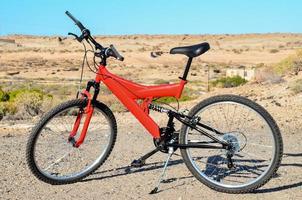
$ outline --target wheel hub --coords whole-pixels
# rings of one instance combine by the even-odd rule
[[[233,154],[240,151],[240,144],[238,139],[237,136],[231,133],[228,133],[223,135],[223,140],[227,142],[230,146],[229,147],[226,151],[226,154],[229,155],[235,155]]]

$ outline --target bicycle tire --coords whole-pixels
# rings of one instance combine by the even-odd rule
[[[55,178],[48,175],[40,169],[35,160],[35,148],[38,138],[46,124],[50,121],[59,113],[67,109],[75,107],[80,107],[84,108],[87,104],[87,100],[78,99],[74,99],[76,100],[71,100],[63,103],[57,106],[44,115],[34,128],[33,128],[28,140],[26,148],[26,158],[28,166],[30,170],[38,179],[42,181],[53,185],[68,184],[76,182],[86,177],[92,173],[100,167],[106,160],[109,156],[114,146],[116,140],[117,134],[117,127],[116,120],[111,110],[104,104],[100,102],[96,101],[93,105],[96,109],[100,110],[108,120],[110,127],[111,132],[109,142],[107,147],[102,155],[102,157],[90,167],[88,171],[79,175],[80,176],[61,178]]]
[[[263,117],[270,128],[272,132],[274,140],[275,147],[274,152],[273,159],[269,168],[262,177],[258,180],[250,184],[246,184],[242,186],[230,187],[222,186],[219,182],[215,183],[215,181],[209,181],[210,179],[206,177],[206,175],[202,174],[200,170],[196,169],[190,157],[188,149],[181,149],[181,154],[187,167],[190,171],[200,182],[213,189],[220,192],[229,193],[247,193],[253,191],[258,188],[262,186],[270,180],[274,175],[278,169],[280,165],[283,152],[283,144],[281,134],[279,129],[276,123],[272,117],[263,107],[248,99],[240,96],[234,95],[221,95],[208,98],[194,106],[189,113],[189,116],[194,116],[200,111],[208,106],[215,104],[218,104],[222,102],[234,102],[238,104],[246,106],[254,110]],[[185,125],[182,125],[180,136],[180,144],[186,144],[186,138],[188,135],[188,131],[189,127]],[[208,151],[205,148],[204,151]]]

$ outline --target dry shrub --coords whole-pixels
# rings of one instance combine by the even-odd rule
[[[12,102],[0,102],[0,121],[5,117],[10,116],[10,117],[15,115],[17,111],[17,106]]]
[[[300,57],[300,58],[294,61],[293,64],[292,68],[294,69],[292,69],[294,74],[297,75],[298,75],[299,72],[302,71],[302,57]]]
[[[3,111],[3,108],[2,108],[0,103],[0,122],[2,120],[5,114]]]
[[[273,53],[278,53],[280,51],[277,49],[272,49],[268,52]]]
[[[287,73],[291,73],[298,74],[299,71],[302,71],[302,50],[297,50],[295,55],[290,55],[290,56],[284,59],[280,62],[274,66],[274,72],[275,70],[278,74],[282,75]]]
[[[256,71],[255,75],[254,80],[256,83],[279,83],[283,81],[280,75],[279,75],[271,68],[266,67],[261,69],[260,69]]]
[[[239,76],[235,76],[231,77],[223,77],[218,79],[214,81],[212,81],[210,82],[211,86],[215,87],[224,88],[237,87],[241,85],[245,85],[243,84],[248,83],[246,82],[248,81],[243,78]]]
[[[19,118],[28,118],[32,116],[35,116],[42,112],[41,109],[43,102],[43,95],[37,92],[29,92],[27,93],[21,93],[16,96],[15,101],[15,105],[17,106],[17,110],[16,117]]]
[[[10,110],[9,116],[8,114],[8,119],[19,120],[29,119],[35,116],[43,114],[47,109],[52,106],[52,98],[41,93],[33,91],[29,92],[25,92],[17,94],[13,101],[9,103],[11,107],[9,110]]]
[[[296,94],[301,93],[302,91],[302,79],[299,79],[295,81],[290,84],[290,89]]]
[[[162,79],[158,79],[154,81],[154,84],[158,85],[161,84],[169,84],[169,81]]]
[[[0,102],[7,101],[8,101],[9,97],[9,94],[3,90],[2,89],[0,85]]]

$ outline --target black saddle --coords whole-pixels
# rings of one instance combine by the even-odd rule
[[[178,47],[173,48],[170,50],[170,54],[183,54],[191,58],[196,57],[204,53],[210,49],[210,45],[206,42],[199,44],[190,46]]]

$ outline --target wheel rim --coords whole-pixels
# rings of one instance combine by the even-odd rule
[[[71,143],[68,142],[68,138],[71,131],[80,107],[76,106],[67,108],[59,112],[47,122],[42,127],[35,144],[34,149],[34,162],[40,172],[47,177],[56,180],[72,180],[84,176],[94,170],[105,157],[110,147],[110,144],[112,140],[113,132],[112,126],[108,117],[103,111],[95,107],[94,112],[89,125],[84,143],[78,148],[73,147]],[[75,139],[79,138],[86,116],[84,113],[77,133]]]
[[[234,169],[229,169],[227,166],[228,161],[227,156],[230,151],[213,149],[207,151],[203,149],[186,149],[189,160],[193,167],[201,176],[203,178],[215,185],[225,188],[240,188],[255,184],[267,174],[272,165],[275,158],[275,139],[271,128],[265,119],[260,114],[250,107],[236,102],[228,101],[212,103],[200,110],[196,115],[201,117],[201,122],[205,123],[224,133],[220,138],[230,142],[237,142],[235,150],[232,159],[235,165]],[[185,143],[196,141],[211,141],[204,136],[202,136],[195,131],[187,127],[185,135]],[[231,120],[233,120],[233,127],[231,127],[232,123]],[[238,128],[236,128],[236,124],[239,124]]]

